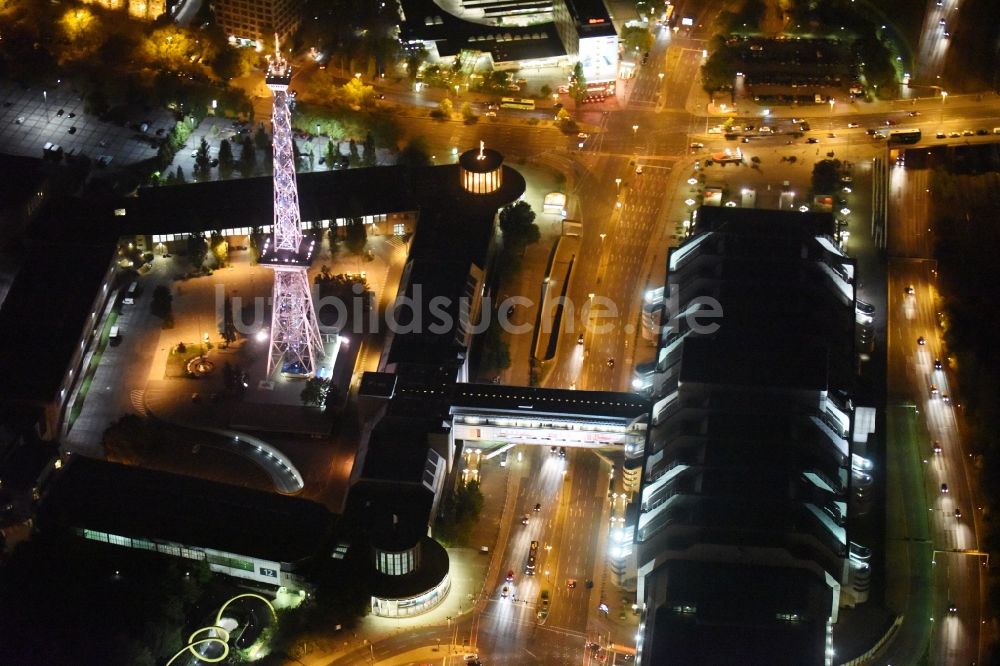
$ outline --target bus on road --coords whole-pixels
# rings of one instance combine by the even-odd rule
[[[890,144],[913,144],[919,142],[921,138],[921,129],[899,129],[901,130],[890,130],[888,138]]]
[[[535,575],[538,546],[538,541],[532,541],[530,547],[529,553],[525,567],[525,573],[528,575]]]
[[[522,99],[507,97],[501,98],[501,107],[504,108],[520,109],[525,110],[535,110],[535,101],[531,99]]]

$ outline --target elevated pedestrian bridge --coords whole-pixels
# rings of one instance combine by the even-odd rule
[[[627,454],[642,451],[645,439],[649,400],[637,395],[613,392],[565,390],[483,384],[455,384],[451,397],[452,438],[469,442],[600,448],[622,446]]]

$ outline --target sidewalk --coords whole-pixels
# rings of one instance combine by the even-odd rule
[[[757,103],[749,96],[738,97],[734,103],[730,103],[730,96],[724,92],[717,93],[715,101],[701,88],[700,80],[694,80],[684,108],[692,115],[704,118],[725,118],[731,116],[763,116],[766,109],[768,117],[787,118],[803,116],[814,117],[844,117],[914,110],[925,112],[940,111],[943,100],[939,94],[905,99],[865,101],[836,101],[832,113],[828,103],[768,106]],[[956,105],[997,104],[1000,100],[995,94],[948,95],[945,104],[949,107]]]

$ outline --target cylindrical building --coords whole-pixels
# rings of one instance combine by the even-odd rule
[[[497,191],[502,186],[503,162],[503,155],[497,151],[485,148],[480,141],[480,149],[464,152],[459,158],[461,178],[464,189],[473,194],[489,194]]]

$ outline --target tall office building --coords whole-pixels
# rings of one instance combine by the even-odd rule
[[[834,243],[832,215],[702,207],[693,237],[669,253],[666,284],[667,304],[651,388],[653,401],[633,543],[643,617],[638,639],[641,664],[832,664],[831,629],[841,606],[865,600],[868,571],[867,551],[848,539],[847,506],[862,499],[871,477],[861,469],[868,461],[852,454],[853,443],[868,438],[868,419],[856,419],[852,399],[855,371],[855,263]],[[716,308],[720,317],[691,318]]]
[[[270,41],[276,32],[282,43],[289,41],[292,35],[300,27],[302,0],[216,0],[214,4],[216,18],[226,35],[237,40],[255,41],[261,46]]]

